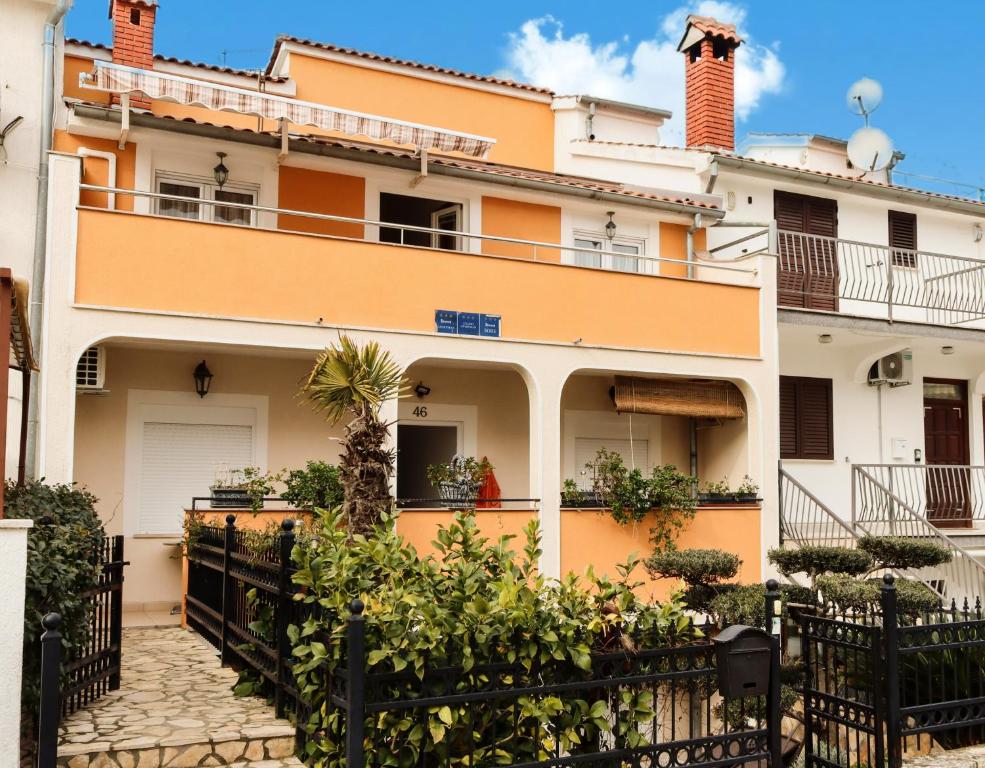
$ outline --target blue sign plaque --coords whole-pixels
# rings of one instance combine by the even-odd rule
[[[482,314],[480,320],[480,335],[484,337],[500,337],[500,324],[501,316],[497,315],[492,315]]]
[[[461,335],[480,335],[480,317],[479,313],[471,312],[458,312],[458,333]]]
[[[458,331],[458,312],[449,310],[435,310],[435,325],[438,333],[451,334],[456,334]]]

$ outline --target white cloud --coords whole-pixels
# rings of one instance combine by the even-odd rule
[[[660,21],[659,30],[652,38],[642,40],[633,47],[626,40],[594,43],[585,32],[566,36],[563,23],[550,16],[528,20],[511,36],[506,54],[507,66],[501,75],[549,87],[561,94],[585,94],[668,109],[674,113],[674,117],[662,130],[665,143],[678,144],[683,141],[684,109],[683,55],[676,51],[688,13],[712,16],[723,22],[736,24],[744,39],[736,58],[736,112],[738,119],[745,120],[758,107],[763,95],[780,92],[785,72],[776,45],[766,46],[755,43],[745,27],[747,14],[743,7],[718,0],[703,0],[689,3],[669,13]]]

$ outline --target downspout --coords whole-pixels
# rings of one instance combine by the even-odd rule
[[[43,36],[42,108],[37,197],[36,223],[29,320],[33,346],[40,360],[43,356],[41,327],[43,316],[43,301],[45,274],[49,160],[53,134],[55,53],[56,29],[72,5],[73,0],[59,0],[45,19]],[[30,390],[29,426],[27,436],[25,472],[31,477],[35,475],[38,422],[38,376],[32,376]]]
[[[691,280],[694,276],[695,249],[694,244],[694,235],[697,230],[702,228],[702,215],[699,213],[695,213],[692,226],[688,228],[686,239],[687,276]]]

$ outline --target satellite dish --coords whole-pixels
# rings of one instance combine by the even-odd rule
[[[880,129],[866,126],[857,130],[849,140],[847,150],[849,160],[855,168],[868,172],[880,171],[884,169],[892,162],[894,150],[892,142],[888,135]]]
[[[849,109],[860,115],[867,116],[877,109],[881,103],[883,96],[883,89],[879,82],[869,78],[862,78],[854,83],[849,89],[846,96]]]

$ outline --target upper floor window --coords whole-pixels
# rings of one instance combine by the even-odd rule
[[[164,195],[199,200],[232,203],[244,205],[255,205],[257,197],[257,188],[242,184],[227,183],[221,189],[213,182],[190,176],[160,173],[157,178],[157,193]],[[255,223],[255,211],[229,206],[204,204],[188,200],[157,198],[156,211],[159,215],[185,219],[251,226]]]
[[[448,250],[462,250],[462,238],[454,233],[462,232],[463,207],[460,203],[389,193],[380,193],[380,221],[404,226],[380,227],[380,242],[393,243]],[[416,228],[442,231],[438,232],[420,231]]]
[[[574,242],[576,250],[574,254],[574,265],[628,272],[641,272],[644,241],[639,239],[617,237],[610,240],[605,235],[585,232],[576,232]]]
[[[832,379],[790,376],[780,376],[780,458],[827,460],[833,459],[833,404]]]
[[[890,210],[888,214],[889,236],[889,246],[892,252],[892,262],[894,267],[915,268],[917,264],[917,218],[915,214]]]

